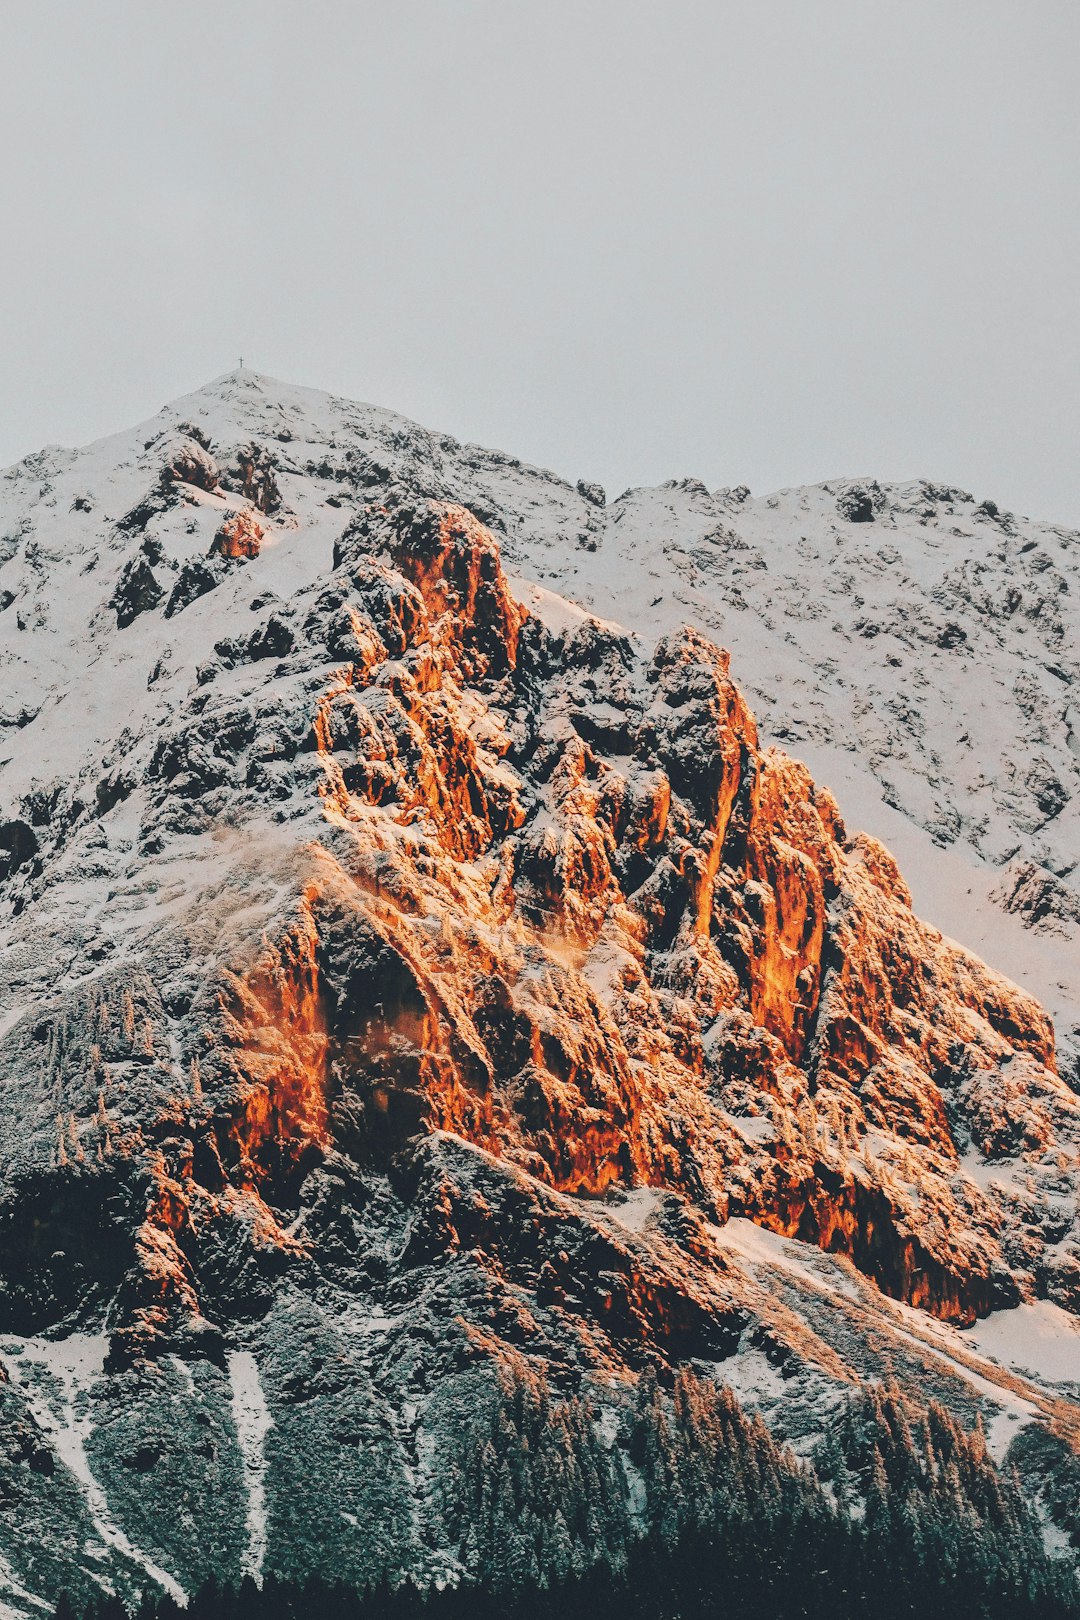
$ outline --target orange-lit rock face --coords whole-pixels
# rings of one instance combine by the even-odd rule
[[[311,891],[302,898],[294,924],[267,946],[245,974],[226,973],[222,990],[222,1028],[229,1056],[228,1112],[218,1123],[218,1151],[234,1183],[258,1189],[265,1181],[287,1177],[311,1150],[328,1146],[328,1096],[329,1041],[317,959],[319,939],[312,907],[315,897]]]
[[[478,673],[498,676],[513,669],[517,659],[518,634],[526,613],[510,597],[493,537],[466,508],[447,505],[436,511],[422,505],[405,507],[394,514],[391,555],[400,572],[419,589],[432,620],[437,641],[446,634],[461,647],[463,672],[472,677]]]
[[[892,858],[872,838],[848,836],[835,803],[800,764],[762,746],[724,654],[691,629],[669,636],[650,654],[617,628],[562,609],[553,630],[513,601],[492,534],[453,503],[391,498],[354,518],[337,543],[333,574],[273,608],[276,632],[227,643],[230,685],[215,706],[198,683],[147,767],[140,837],[147,850],[197,831],[234,842],[237,863],[280,862],[246,929],[222,901],[170,945],[163,974],[180,978],[157,1002],[152,974],[78,1015],[87,1032],[80,1093],[49,1100],[54,1166],[66,1173],[93,1161],[137,1179],[138,1238],[127,1258],[116,1354],[130,1357],[221,1308],[255,1309],[277,1267],[319,1264],[302,1212],[354,1178],[405,1180],[435,1132],[482,1148],[497,1183],[592,1197],[614,1186],[667,1188],[679,1194],[701,1265],[714,1228],[736,1214],[847,1255],[888,1292],[958,1320],[1037,1287],[1069,1304],[1080,1281],[1051,1257],[1044,1200],[972,1172],[1006,1155],[1063,1189],[1073,1171],[1079,1104],[1055,1073],[1051,1022],[1032,999],[918,920]],[[509,1243],[463,1187],[416,1225],[416,1244]],[[597,1311],[655,1337],[688,1310],[636,1279]],[[546,1287],[575,1291],[556,1245]],[[352,1256],[349,1219],[341,1213],[333,1241]],[[233,1242],[246,1256],[241,1277],[220,1256]]]
[[[1016,1141],[1018,1093],[1042,1098],[1026,1127],[1043,1146],[1076,1117],[1076,1100],[1054,1076],[1051,1023],[1032,1000],[917,920],[891,857],[870,838],[849,839],[834,802],[796,761],[761,747],[724,655],[691,630],[665,640],[647,665],[621,632],[587,620],[555,637],[511,600],[491,534],[461,507],[403,501],[355,519],[337,547],[338,584],[326,609],[328,646],[339,662],[309,718],[326,828],[293,929],[233,981],[211,1068],[228,1118],[219,1147],[228,1178],[257,1187],[330,1145],[383,1165],[420,1132],[450,1130],[559,1189],[585,1194],[642,1182],[679,1189],[715,1221],[736,1213],[848,1254],[889,1291],[948,1316],[965,1317],[1015,1293],[993,1199],[958,1168],[965,1147]],[[1014,1102],[994,1103],[1009,1073]]]
[[[251,511],[243,510],[229,515],[223,521],[214,539],[212,552],[231,560],[249,560],[258,556],[265,531]]]

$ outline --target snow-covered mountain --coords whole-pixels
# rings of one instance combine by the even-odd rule
[[[856,1387],[891,1379],[915,1409],[934,1398],[966,1427],[983,1416],[991,1460],[1017,1467],[1052,1553],[1076,1544],[1080,1148],[1077,602],[1079,537],[933,485],[829,484],[758,500],[688,480],[616,499],[367,407],[237,372],[176,403],[146,426],[78,451],[49,449],[11,469],[0,484],[0,1145],[0,1487],[20,1509],[0,1536],[2,1602],[27,1614],[63,1586],[188,1591],[208,1576],[332,1570],[356,1581],[408,1569],[424,1579],[468,1578],[487,1554],[469,1459],[508,1380],[555,1391],[622,1483],[627,1526],[652,1510],[624,1435],[641,1369],[721,1381],[858,1507],[860,1484],[828,1442]]]
[[[946,931],[1005,966],[1056,1014],[1061,1037],[1080,1024],[1080,826],[1080,561],[1080,536],[1061,527],[1019,518],[956,489],[920,482],[895,487],[845,481],[754,498],[743,489],[709,492],[694,478],[627,492],[608,504],[598,484],[571,484],[508,456],[430,433],[393,413],[235,372],[165,409],[153,423],[75,452],[48,448],[5,475],[2,603],[19,594],[16,617],[38,631],[6,666],[0,714],[7,735],[35,707],[39,663],[63,655],[58,688],[100,650],[81,636],[83,591],[73,592],[74,622],[54,584],[48,609],[39,599],[56,562],[82,568],[81,541],[104,551],[110,519],[137,510],[159,459],[157,439],[191,417],[201,432],[238,445],[248,434],[267,445],[290,492],[284,530],[301,529],[309,540],[274,559],[274,587],[286,595],[368,493],[397,480],[434,497],[461,500],[492,528],[527,600],[537,583],[618,622],[647,641],[688,621],[728,648],[765,736],[799,755],[842,796],[848,816],[883,838],[902,860],[921,911]],[[9,749],[12,793],[34,757]],[[137,681],[139,703],[155,708],[156,698]]]

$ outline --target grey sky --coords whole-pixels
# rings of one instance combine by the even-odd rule
[[[244,358],[257,370],[366,399],[613,489],[692,472],[711,485],[746,482],[756,491],[846,473],[949,478],[1027,514],[1080,524],[1080,221],[1077,82],[1080,11],[1074,0],[668,0],[530,0],[184,0],[0,0],[0,464],[50,441],[79,442],[129,424]]]

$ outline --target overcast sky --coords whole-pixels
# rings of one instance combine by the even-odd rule
[[[48,442],[78,443],[128,425],[236,363],[373,402],[612,489],[687,474],[760,491],[842,474],[943,477],[1025,513],[1080,525],[1080,197],[1078,193],[1080,10],[1075,0],[573,0],[183,0],[0,0],[0,465]]]

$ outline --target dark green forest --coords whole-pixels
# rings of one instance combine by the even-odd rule
[[[1038,1526],[1015,1475],[993,1466],[980,1428],[967,1432],[939,1405],[917,1411],[896,1392],[876,1387],[857,1393],[808,1464],[775,1441],[760,1418],[746,1414],[730,1391],[682,1373],[670,1394],[645,1375],[616,1447],[603,1442],[587,1399],[555,1400],[532,1374],[507,1381],[463,1449],[461,1465],[445,1481],[441,1511],[464,1573],[457,1584],[427,1591],[386,1580],[363,1592],[335,1586],[313,1574],[270,1575],[261,1589],[248,1580],[237,1591],[206,1586],[183,1612],[168,1598],[148,1592],[137,1613],[145,1620],[321,1620],[686,1620],[895,1620],[949,1616],[949,1620],[1053,1620],[1080,1614],[1073,1569],[1045,1556]],[[120,1600],[108,1598],[84,1611],[87,1620],[125,1620]],[[78,1620],[79,1612],[62,1600],[57,1620]]]

